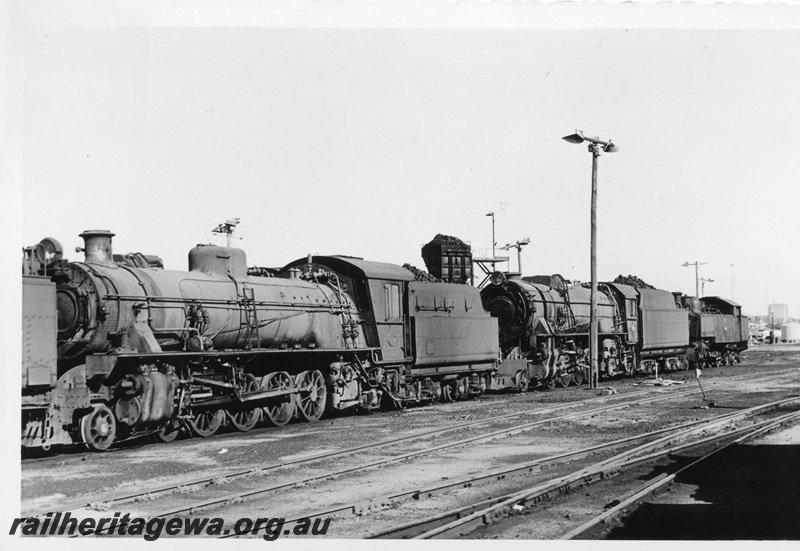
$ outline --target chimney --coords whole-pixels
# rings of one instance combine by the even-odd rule
[[[89,263],[110,265],[114,264],[112,253],[112,238],[115,234],[107,230],[86,230],[78,236],[84,239],[85,247],[82,249],[85,254],[85,262]]]

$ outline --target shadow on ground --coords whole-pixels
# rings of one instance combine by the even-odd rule
[[[743,445],[733,447],[719,453],[678,476],[675,482],[698,487],[691,495],[695,500],[706,503],[668,504],[645,503],[606,535],[606,539],[642,540],[800,540],[800,445]],[[693,459],[686,457],[675,457],[678,465],[690,463]]]

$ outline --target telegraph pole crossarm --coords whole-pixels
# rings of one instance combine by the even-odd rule
[[[695,266],[696,291],[696,295],[699,299],[700,295],[700,286],[699,269],[699,265],[705,265],[707,262],[694,261],[696,262],[687,262],[682,265],[684,267]]]

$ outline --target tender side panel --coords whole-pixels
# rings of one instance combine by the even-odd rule
[[[689,331],[688,312],[675,306],[673,295],[667,291],[644,289],[639,289],[640,295],[642,350],[647,351],[689,345]]]
[[[701,337],[713,339],[717,344],[741,342],[741,337],[739,327],[739,321],[735,316],[727,315],[702,315],[700,319],[701,327]]]
[[[490,364],[497,359],[499,345],[498,340],[498,320],[483,310],[479,290],[469,286],[438,283],[413,282],[409,284],[409,314],[412,320],[415,356],[414,367],[438,365]]]
[[[745,343],[745,349],[747,348],[746,343],[748,343],[750,338],[749,325],[749,319],[745,316],[739,316],[739,326],[741,341]]]

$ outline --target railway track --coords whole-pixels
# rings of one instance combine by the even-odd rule
[[[200,510],[223,506],[230,503],[317,482],[334,477],[401,461],[447,449],[497,438],[533,429],[546,423],[571,420],[641,404],[656,402],[699,393],[697,388],[681,387],[651,388],[622,395],[603,396],[533,411],[518,412],[465,423],[460,423],[414,435],[367,444],[258,468],[231,472],[224,477],[242,478],[280,469],[392,446],[418,439],[431,438],[448,433],[528,415],[549,415],[589,404],[608,402],[612,403],[580,412],[567,412],[561,415],[488,432],[465,439],[328,472],[318,475],[259,487],[193,503],[186,506],[152,513],[150,518],[193,513]],[[436,487],[423,488],[341,506],[303,517],[327,516],[349,512],[362,514],[366,511],[381,508],[389,503],[447,492],[455,488],[478,484],[484,481],[511,476],[525,470],[532,472],[545,463],[578,458],[603,449],[621,446],[675,431],[682,427],[673,427],[546,458],[501,472],[494,472],[469,480],[459,480]],[[108,507],[133,502],[145,497],[149,500],[194,486],[202,487],[219,478],[217,477],[158,487],[139,492],[116,496],[103,502]],[[767,378],[772,379],[778,373],[789,374],[783,371],[729,377],[706,385],[707,390],[724,388],[742,381],[756,381]],[[50,508],[46,512],[65,512],[87,507],[85,502],[61,505],[56,511]],[[688,423],[687,427],[699,423]]]
[[[370,449],[375,449],[467,428],[531,414],[546,415],[594,402],[615,402],[610,404],[578,412],[568,412],[564,414],[485,433],[465,439],[408,453],[393,456],[309,477],[249,489],[151,514],[149,518],[187,514],[279,491],[287,491],[296,486],[302,486],[342,475],[401,461],[447,449],[497,438],[533,429],[544,424],[581,418],[640,404],[651,403],[699,393],[698,389],[682,387],[649,389],[622,395],[605,396],[529,412],[519,412],[467,423],[461,423],[415,435],[355,447],[260,468],[228,473],[232,477],[245,477],[272,470],[329,459]],[[430,488],[406,492],[401,495],[390,495],[369,503],[359,502],[323,512],[328,515],[349,510],[355,512],[381,507],[384,502],[392,503],[404,498],[418,498],[423,494],[431,495],[451,489],[461,484],[478,484],[477,480],[459,481],[436,488]],[[160,495],[165,496],[193,485],[201,487],[210,483],[213,479],[203,478],[192,482],[152,488],[146,491],[127,494],[106,500],[103,504],[107,507],[133,502],[145,497],[148,502]],[[653,433],[602,444],[590,448],[543,459],[530,465],[521,466],[518,470],[535,468],[537,464],[579,457],[602,449],[621,445],[675,430],[671,428]],[[758,376],[740,377],[711,385],[710,388],[723,388],[737,383],[742,377],[750,381],[774,377],[774,373],[762,374]],[[86,507],[86,502],[64,506],[55,511],[51,508],[46,512],[71,511]],[[490,473],[482,478],[488,480],[494,477],[511,475],[511,471],[503,473]]]
[[[164,516],[177,514],[191,510],[195,511],[241,498],[250,497],[303,484],[307,484],[333,477],[433,453],[438,451],[497,438],[532,429],[548,423],[589,416],[642,403],[650,403],[674,398],[678,395],[697,394],[701,390],[676,388],[665,391],[642,390],[623,395],[604,396],[537,410],[518,412],[471,422],[461,423],[417,434],[315,455],[252,469],[239,470],[179,483],[159,486],[102,499],[103,505],[109,507],[133,502],[143,499],[149,501],[160,496],[199,487],[204,487],[223,479],[227,482],[304,464],[333,459],[360,452],[377,450],[416,440],[431,438],[449,433],[518,417],[533,415],[547,415],[598,402],[621,402],[576,413],[569,413],[518,425],[502,430],[497,430],[461,440],[358,465],[308,478],[292,480],[285,483],[259,488],[248,493],[232,495],[189,506],[183,509],[163,513],[155,516]],[[25,516],[39,516],[49,512],[64,512],[93,506],[83,501],[75,501],[45,510],[30,512]],[[631,396],[638,398],[630,401]]]
[[[420,500],[461,488],[466,488],[516,475],[531,475],[541,466],[586,456],[602,450],[653,439],[651,442],[628,449],[619,454],[583,468],[573,473],[541,482],[532,488],[500,496],[447,511],[432,517],[428,516],[416,522],[401,525],[370,535],[372,539],[451,538],[465,535],[481,525],[496,522],[512,508],[550,498],[553,494],[569,492],[579,486],[610,477],[625,469],[653,461],[671,454],[704,446],[745,433],[745,437],[737,439],[734,443],[772,429],[782,424],[800,420],[800,412],[794,412],[750,426],[700,439],[689,443],[679,443],[645,455],[639,455],[675,440],[679,440],[753,416],[771,411],[789,403],[800,402],[800,398],[789,398],[700,421],[629,437],[539,459],[527,464],[515,466],[474,477],[467,477],[433,487],[416,489],[401,493],[389,494],[369,500],[345,504],[286,520],[287,526],[300,520],[339,516],[346,514],[362,516],[368,512],[395,507],[402,501]],[[230,528],[223,538],[259,535],[257,533],[238,534]],[[652,482],[653,489],[659,488],[666,477],[659,477]],[[598,517],[597,523],[604,521],[612,512]],[[630,505],[631,500],[623,500],[620,509]],[[568,537],[574,537],[582,532],[576,531]],[[585,530],[595,525],[587,523]]]
[[[691,442],[668,445],[656,451],[656,448],[674,440],[679,440],[717,426],[727,424],[793,402],[800,402],[800,398],[789,398],[719,417],[701,426],[687,427],[664,437],[654,440],[568,474],[543,481],[528,488],[448,511],[437,516],[393,528],[373,535],[372,538],[405,538],[424,539],[457,538],[468,534],[482,526],[498,522],[514,510],[518,510],[573,490],[578,487],[614,476],[623,470],[651,462],[669,455],[714,444],[720,441],[735,438],[732,442],[718,447],[698,460],[670,475],[658,477],[628,497],[624,498],[612,509],[599,515],[590,521],[563,535],[561,539],[572,539],[621,512],[654,491],[671,482],[677,474],[726,447],[756,436],[784,424],[800,421],[800,412],[795,411],[742,428],[702,438]]]

